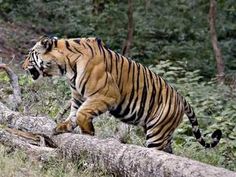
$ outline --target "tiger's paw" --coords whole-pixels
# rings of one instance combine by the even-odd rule
[[[57,125],[53,130],[53,135],[57,135],[62,133],[71,132],[73,131],[73,127],[70,121],[66,121],[58,124]]]

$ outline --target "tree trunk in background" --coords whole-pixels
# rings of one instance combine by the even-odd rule
[[[93,0],[93,10],[92,11],[93,15],[97,15],[101,13],[104,9],[105,8],[105,4],[104,0]]]
[[[128,56],[130,53],[130,49],[132,44],[133,38],[134,25],[133,16],[133,2],[132,0],[128,0],[128,32],[127,37],[122,49],[122,53],[124,56]]]
[[[217,75],[216,75],[218,83],[224,83],[224,75],[225,77],[224,69],[225,67],[222,55],[221,50],[218,44],[216,29],[216,7],[217,5],[216,0],[210,0],[209,17],[208,16],[209,20],[210,32],[212,45],[213,47],[215,57],[217,66]]]
[[[145,0],[145,13],[147,13],[150,6],[151,0]]]

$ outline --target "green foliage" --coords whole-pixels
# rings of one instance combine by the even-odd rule
[[[154,0],[150,1],[134,1],[134,12],[133,14],[135,27],[134,30],[134,38],[131,50],[131,57],[144,63],[149,64],[155,63],[159,60],[183,61],[187,61],[186,69],[190,71],[197,69],[201,71],[201,75],[208,79],[215,75],[215,61],[210,39],[208,19],[209,1],[199,0],[174,0],[170,1],[160,0]],[[100,37],[113,49],[119,52],[121,49],[127,35],[128,18],[127,17],[127,1],[123,0],[121,1],[111,0],[107,1],[101,0],[95,2],[104,3],[104,7],[96,14],[93,13],[94,8],[94,2],[90,0],[79,2],[75,0],[68,1],[62,0],[55,1],[35,0],[18,1],[17,3],[11,0],[2,0],[0,3],[0,10],[10,20],[32,28],[41,33],[47,33],[57,35],[61,37],[65,36],[69,37],[92,36]],[[236,39],[235,31],[236,27],[235,21],[236,11],[236,6],[233,0],[222,0],[218,2],[217,15],[217,29],[220,46],[222,50],[226,65],[226,71],[230,72],[236,69],[235,51]]]
[[[0,82],[9,83],[9,78],[6,73],[7,72],[3,71],[1,72],[0,73]]]
[[[25,111],[35,115],[39,114],[48,115],[53,118],[54,118],[66,102],[66,101],[70,99],[70,91],[65,79],[61,78],[44,78],[36,82],[32,82],[31,76],[22,75],[21,77],[20,75],[19,83],[22,89],[23,101],[23,103]]]

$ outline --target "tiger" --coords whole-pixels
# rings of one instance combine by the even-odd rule
[[[79,125],[82,134],[95,135],[95,130],[93,124],[93,118],[103,113],[108,112],[116,118],[125,123],[143,127],[145,135],[145,141],[146,147],[164,151],[169,153],[173,153],[171,145],[174,131],[181,122],[183,118],[184,114],[186,114],[191,124],[193,133],[197,141],[205,148],[213,148],[219,143],[222,133],[220,129],[215,130],[212,134],[212,142],[206,143],[199,129],[198,122],[193,109],[183,96],[165,80],[147,67],[112,50],[104,44],[102,40],[94,37],[82,38],[57,38],[43,35],[29,51],[22,65],[24,70],[29,71],[35,81],[40,77],[64,76],[67,78],[71,91],[72,101],[69,116],[64,121],[57,124],[53,131],[55,135],[67,132],[71,132]]]

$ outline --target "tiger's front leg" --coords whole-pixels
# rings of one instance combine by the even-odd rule
[[[65,121],[57,124],[57,125],[53,130],[53,134],[56,135],[63,133],[70,132],[72,132],[74,128],[73,127],[73,122],[72,124],[71,120],[67,120]]]
[[[116,83],[110,73],[106,72],[105,67],[103,60],[97,60],[93,60],[88,64],[92,67],[90,71],[88,65],[85,73],[84,73],[82,78],[84,79],[83,85],[77,88],[79,91],[83,92],[83,96],[85,100],[76,112],[76,116],[71,118],[63,123],[59,124],[55,129],[55,134],[71,131],[77,126],[80,126],[81,132],[86,134],[93,135],[95,134],[94,127],[92,121],[94,117],[99,115],[118,105],[120,98],[120,91]],[[97,64],[95,68],[93,64]],[[80,85],[80,83],[76,82]]]
[[[74,127],[76,127],[75,123],[73,126],[73,122],[71,120],[76,118],[76,114],[78,110],[82,103],[80,95],[75,91],[72,89],[71,88],[72,92],[71,107],[70,113],[67,119],[63,122],[57,124],[56,128],[54,128],[53,133],[54,134],[56,135],[57,134],[68,132],[69,132],[73,131]]]
[[[92,135],[92,137],[95,133],[94,127],[92,121],[94,117],[99,115],[109,110],[109,108],[113,106],[117,103],[116,99],[112,97],[99,96],[95,96],[92,98],[88,98],[81,106],[78,110],[76,114],[76,117],[73,117],[66,121],[57,125],[57,126],[54,130],[54,134],[58,134],[66,132],[70,132],[77,126],[79,126],[81,130],[81,133],[86,134]]]

